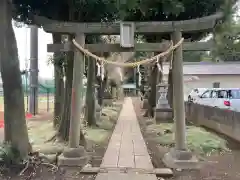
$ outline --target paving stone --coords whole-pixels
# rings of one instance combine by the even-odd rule
[[[106,153],[105,154],[102,162],[101,167],[117,167],[118,163],[119,153],[119,149],[107,149]]]
[[[144,142],[138,141],[133,141],[134,154],[137,155],[148,155],[147,147],[146,146]]]
[[[136,168],[149,169],[153,169],[153,166],[151,161],[149,155],[145,155],[143,156],[135,156],[135,166]]]
[[[127,167],[134,168],[135,166],[134,159],[134,155],[133,154],[131,155],[127,154],[129,155],[121,156],[119,157],[118,166],[119,167]]]
[[[129,173],[124,173],[114,172],[111,172],[107,173],[99,173],[96,178],[95,180],[157,180],[157,177],[155,175],[151,174],[145,174]]]

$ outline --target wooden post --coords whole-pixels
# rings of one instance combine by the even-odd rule
[[[70,130],[69,131],[69,142],[70,148],[75,148],[79,147],[80,135],[80,123],[82,99],[83,81],[82,83],[83,77],[84,57],[82,53],[77,50],[76,52],[75,50],[74,60],[73,79],[72,93],[71,110]],[[78,43],[82,46],[84,47],[85,42],[85,38],[84,34],[77,34],[75,38]]]
[[[173,102],[175,130],[175,140],[176,146],[174,147],[178,150],[185,150],[186,148],[186,135],[185,130],[186,132],[185,119],[185,113],[184,98],[184,94],[183,87],[184,89],[183,82],[183,60],[182,49],[182,45],[181,45],[177,48],[176,48],[173,54],[173,59],[174,57],[173,64]],[[172,35],[172,39],[174,44],[178,43],[181,39],[183,34],[179,31],[175,31]]]

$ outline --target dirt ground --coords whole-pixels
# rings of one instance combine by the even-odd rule
[[[8,179],[15,180],[55,180],[53,179],[60,180],[74,180],[78,179],[85,180],[94,180],[96,175],[84,175],[79,173],[81,169],[76,167],[74,168],[58,167],[54,165],[54,166],[50,164],[40,164],[36,166],[28,168],[21,176],[19,174],[24,167],[24,166],[11,167],[11,171],[4,168],[3,168],[0,163],[0,180],[10,180]],[[88,145],[88,153],[90,158],[89,162],[89,166],[91,163],[91,166],[95,167],[99,167],[100,165],[106,149],[113,130],[114,126],[110,128],[112,129],[108,129],[110,132],[106,138],[101,143],[97,143],[90,140],[87,141]],[[37,117],[33,118],[27,121],[43,121],[47,119],[51,118],[52,114],[42,114]],[[117,119],[121,108],[117,111],[117,115],[114,120],[116,122]],[[103,124],[104,128],[109,126],[107,124]],[[1,134],[3,129],[0,129]],[[93,133],[92,136],[96,136]],[[95,131],[94,129],[91,131]]]
[[[37,115],[32,117],[33,118],[27,119],[27,121],[31,120],[29,121],[35,121],[33,120],[39,121],[49,119],[53,118],[52,117],[52,113],[45,112],[41,112]],[[2,142],[4,138],[4,128],[3,130],[4,125],[2,125],[4,118],[4,112],[2,111],[0,111],[0,142]]]
[[[240,180],[240,144],[234,141],[224,137],[228,143],[228,147],[231,151],[229,152],[202,157],[204,159],[205,165],[199,170],[189,171],[191,170],[179,171],[175,171],[174,176],[168,179],[177,180]],[[141,128],[145,141],[148,147],[149,152],[152,158],[153,163],[156,168],[160,168],[165,167],[161,160],[163,156],[168,150],[169,148],[163,147],[158,144],[152,139],[156,138],[156,134],[151,133],[146,131],[146,128],[149,122],[148,120],[141,115],[145,112],[141,108],[141,102],[139,98],[133,98],[133,101],[135,109]],[[218,135],[221,136],[223,135]]]

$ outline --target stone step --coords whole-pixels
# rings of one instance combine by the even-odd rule
[[[159,168],[151,169],[133,168],[110,168],[92,167],[84,167],[81,171],[80,173],[83,174],[90,174],[107,173],[112,172],[129,173],[146,174],[154,174],[159,177],[169,177],[173,175],[173,171],[169,168]]]

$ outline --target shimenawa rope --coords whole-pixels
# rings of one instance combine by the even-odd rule
[[[86,49],[85,49],[78,44],[75,40],[76,39],[73,39],[73,43],[76,48],[80,51],[86,55],[91,57],[99,61],[100,61],[105,64],[105,63],[114,65],[124,67],[136,67],[136,66],[152,62],[153,61],[167,55],[174,50],[183,43],[184,38],[180,38],[182,39],[177,43],[174,46],[171,40],[171,46],[164,52],[158,54],[150,58],[145,59],[137,62],[129,63],[121,63],[117,62],[109,61],[104,58],[97,56],[94,54],[90,52]]]

